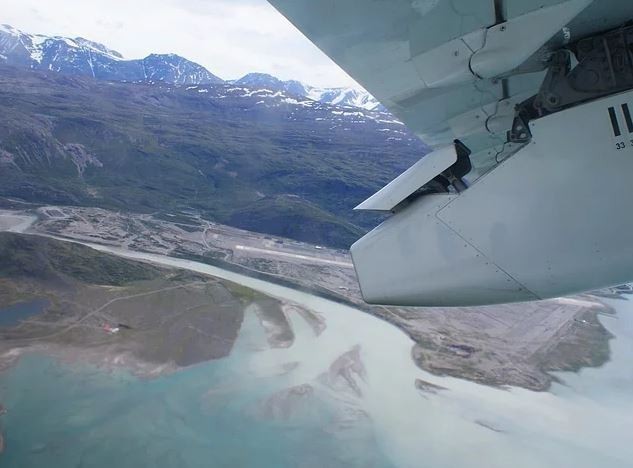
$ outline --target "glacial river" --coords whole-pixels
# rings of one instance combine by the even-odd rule
[[[254,313],[248,313],[231,357],[196,366],[152,380],[141,380],[122,370],[107,371],[85,365],[72,367],[41,355],[24,355],[16,366],[0,375],[0,400],[10,411],[0,419],[5,431],[5,453],[0,456],[1,467],[139,467],[346,467],[575,467],[632,467],[633,457],[633,301],[612,301],[618,315],[600,319],[617,338],[611,341],[612,360],[601,368],[558,374],[563,383],[554,385],[550,392],[538,393],[516,388],[503,391],[458,379],[433,376],[415,367],[410,355],[413,342],[396,328],[356,309],[305,293],[196,262],[99,246],[94,247],[114,254],[192,270],[229,280],[311,309],[322,317],[327,327],[319,336],[299,314],[289,314],[296,340],[288,349],[269,349],[264,332]],[[446,388],[436,393],[423,393],[414,386],[416,377]]]

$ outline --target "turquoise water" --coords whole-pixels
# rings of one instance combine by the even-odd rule
[[[21,321],[40,313],[49,305],[49,301],[45,299],[36,299],[31,301],[17,303],[7,307],[0,308],[0,326],[4,326],[4,327],[17,325]]]
[[[201,366],[173,376],[150,381],[140,381],[122,373],[109,375],[87,369],[71,371],[49,358],[34,355],[25,357],[19,365],[0,381],[5,393],[4,403],[10,410],[4,417],[6,453],[2,456],[1,465],[9,467],[38,467],[105,466],[128,467],[151,466],[258,466],[262,467],[329,466],[391,466],[369,441],[343,444],[325,430],[331,418],[331,409],[322,401],[315,410],[316,415],[284,422],[265,421],[248,414],[247,408],[256,402],[263,390],[237,386],[229,392],[210,397],[209,390],[220,386],[224,373],[214,366]]]
[[[0,420],[5,437],[5,453],[0,456],[0,467],[264,467],[408,467],[415,468],[434,467],[526,467],[630,467],[633,456],[630,438],[633,428],[633,302],[613,303],[621,309],[617,317],[604,320],[616,337],[612,342],[613,360],[600,369],[587,369],[578,374],[559,374],[565,384],[555,385],[550,393],[536,393],[520,389],[500,390],[454,379],[433,377],[415,368],[403,352],[411,347],[408,339],[388,325],[364,315],[346,316],[341,309],[327,316],[329,328],[317,337],[300,316],[289,314],[296,336],[295,344],[286,349],[269,349],[263,329],[253,314],[249,312],[231,357],[151,380],[139,379],[120,369],[61,361],[41,354],[23,354],[17,365],[0,375],[0,400],[9,410]],[[366,375],[332,370],[356,340]],[[286,406],[274,404],[279,394],[306,383],[313,391]],[[449,388],[435,395],[421,395],[412,384],[417,376]],[[360,390],[360,395],[351,390],[350,379]]]
[[[195,262],[99,247],[117,254],[185,268],[234,281],[276,297],[301,304],[319,314],[328,327],[318,336],[297,313],[287,312],[295,333],[295,342],[287,349],[269,349],[263,330],[251,310],[247,315],[232,356],[153,380],[140,380],[120,370],[99,369],[88,365],[66,364],[41,355],[23,355],[17,366],[0,375],[0,400],[9,410],[0,420],[6,437],[6,452],[0,456],[0,467],[138,467],[142,466],[209,467],[302,467],[505,468],[630,468],[633,464],[633,301],[610,301],[619,313],[601,320],[616,337],[611,341],[612,359],[599,369],[584,369],[577,374],[559,373],[561,383],[553,385],[550,392],[537,393],[517,388],[497,389],[458,379],[433,376],[417,368],[411,358],[412,341],[399,330],[382,321],[341,304]],[[434,395],[420,393],[414,386],[416,377],[448,389]],[[362,372],[357,370],[350,353],[356,349]],[[288,389],[304,389],[292,394]]]
[[[283,375],[259,375],[247,371],[249,356],[261,349],[263,336],[250,317],[235,353],[228,359],[195,366],[174,374],[151,380],[139,379],[122,370],[106,371],[87,364],[71,365],[40,354],[28,354],[21,357],[18,365],[0,376],[0,399],[9,412],[0,418],[5,431],[5,453],[0,456],[0,466],[13,467],[186,467],[327,467],[360,466],[389,467],[393,466],[376,446],[371,428],[364,419],[353,423],[353,427],[341,429],[339,425],[341,404],[324,390],[315,389],[306,402],[294,407],[289,415],[277,410],[277,417],[266,411],[266,403],[272,395],[292,385]]]

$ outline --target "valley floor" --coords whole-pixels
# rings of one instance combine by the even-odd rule
[[[119,213],[93,208],[49,206],[20,212],[24,217],[34,213],[38,219],[29,227],[30,232],[81,242],[190,259],[257,276],[350,304],[393,324],[408,334],[416,343],[411,355],[418,366],[433,373],[463,378],[495,386],[513,385],[535,390],[547,390],[553,378],[548,371],[577,370],[586,366],[599,366],[608,360],[610,335],[597,318],[598,314],[612,312],[597,297],[589,295],[530,303],[473,308],[400,308],[367,306],[362,300],[351,261],[347,252],[241,230],[207,221],[194,214],[181,213],[156,216]],[[17,210],[0,213],[0,220],[21,215]]]
[[[0,325],[0,371],[9,367],[25,352],[42,351],[73,361],[86,361],[100,365],[127,368],[142,376],[155,376],[195,364],[228,356],[232,350],[241,328],[246,310],[253,312],[264,326],[270,347],[283,347],[292,342],[293,332],[285,314],[288,304],[232,282],[176,268],[158,267],[146,262],[130,261],[80,245],[39,236],[0,231]],[[309,312],[294,306],[294,310],[310,317]],[[18,215],[12,219],[18,223],[26,220]]]

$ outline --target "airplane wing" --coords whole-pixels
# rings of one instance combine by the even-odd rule
[[[633,152],[633,141],[623,137],[624,130],[633,132],[633,124],[625,98],[609,103],[608,98],[633,89],[633,43],[629,23],[633,18],[633,2],[622,0],[269,0],[284,16],[436,151],[357,208],[394,212],[387,221],[351,248],[363,294],[368,302],[411,305],[445,305],[480,304],[544,298],[633,280],[633,260],[617,261],[615,252],[628,252],[628,240],[615,230],[633,227],[633,221],[620,219],[596,205],[596,181],[605,176],[614,200],[631,201],[632,194],[627,181],[617,188],[613,186],[613,172],[622,172],[629,160],[607,159],[594,169],[596,152]],[[582,121],[581,116],[599,99],[606,100],[587,121],[590,131],[604,131],[593,138],[558,138],[566,124]],[[589,217],[614,228],[607,232],[586,230]],[[577,182],[573,187],[560,188],[562,176]],[[564,252],[555,249],[554,244],[568,242]],[[558,133],[549,131],[546,125],[559,125]],[[582,232],[582,240],[568,243]]]
[[[539,0],[494,1],[485,0],[269,0],[272,4],[312,41],[430,146],[439,148],[458,137],[475,153],[488,147],[503,145],[514,116],[514,105],[537,92],[543,79],[548,51],[591,33],[603,24],[618,25],[633,12],[633,3],[624,1],[600,1],[588,8],[590,0],[547,1]],[[506,55],[518,58],[492,77],[507,75],[504,79],[477,80],[469,68],[472,57],[486,55],[489,62],[504,61]],[[520,65],[529,66],[533,73],[509,73]],[[505,31],[494,31],[494,25],[506,22]],[[496,45],[491,45],[495,32],[499,37]]]

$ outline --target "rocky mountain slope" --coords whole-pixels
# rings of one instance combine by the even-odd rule
[[[82,75],[104,80],[141,82],[150,83],[161,82],[178,85],[219,83],[223,81],[201,66],[175,54],[152,54],[143,59],[135,60],[125,60],[121,54],[101,44],[82,38],[71,38],[28,34],[7,25],[0,25],[0,63],[40,70],[47,70],[74,75]]]
[[[377,221],[375,217],[354,213],[351,209],[421,157],[428,149],[390,114],[330,105],[278,91],[250,88],[228,83],[182,86],[105,82],[86,77],[0,66],[0,157],[0,195],[41,203],[90,206],[145,213],[193,213],[238,227],[338,247],[347,247]]]
[[[152,54],[142,59],[127,60],[118,52],[98,43],[79,37],[73,38],[25,33],[8,25],[0,25],[0,64],[59,72],[72,75],[87,76],[102,80],[144,83],[162,83],[174,85],[197,85],[223,83],[221,79],[202,66],[175,54]],[[250,73],[239,79],[228,82],[256,90],[268,90],[279,91],[329,104],[358,107],[368,110],[384,110],[376,100],[365,91],[352,88],[318,88],[292,80],[282,81],[270,75],[259,73]]]
[[[232,81],[232,83],[256,89],[267,89],[285,92],[291,94],[304,97],[327,104],[356,107],[368,110],[374,110],[385,111],[384,107],[372,96],[365,91],[361,91],[357,89],[348,87],[321,88],[307,85],[295,80],[291,80],[283,81],[271,75],[262,73],[250,73],[237,80]]]

